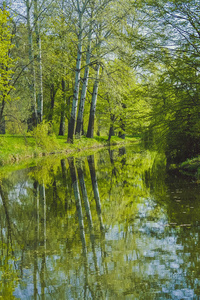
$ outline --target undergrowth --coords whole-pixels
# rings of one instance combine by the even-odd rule
[[[77,138],[75,136],[73,144],[67,144],[67,136],[56,136],[53,132],[50,124],[46,122],[41,122],[32,132],[25,135],[10,135],[6,134],[4,135],[0,135],[0,165],[4,165],[16,162],[21,161],[28,158],[33,158],[50,154],[55,153],[55,154],[62,153],[78,153],[84,151],[88,149],[92,149],[107,146],[111,146],[119,144],[125,144],[137,141],[137,139],[133,137],[127,137],[124,141],[118,137],[112,137],[108,144],[108,137],[106,136],[100,137],[96,135],[93,139],[84,137],[84,136]]]

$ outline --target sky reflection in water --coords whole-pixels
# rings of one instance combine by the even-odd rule
[[[0,295],[5,299],[200,299],[200,284],[199,233],[200,227],[199,185],[194,181],[183,177],[166,174],[163,156],[133,147],[102,151],[86,157],[60,159],[56,158],[45,159],[35,167],[14,172],[1,179],[0,195],[1,223],[1,236]]]

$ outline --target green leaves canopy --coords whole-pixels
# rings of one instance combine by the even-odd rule
[[[10,31],[9,22],[9,14],[8,12],[4,10],[0,10],[0,63],[1,61],[0,68],[0,101],[6,101],[10,99],[9,95],[10,91],[13,87],[10,85],[11,75],[13,73],[11,69],[13,61],[11,57],[10,56],[10,51],[12,47],[11,40],[12,35],[11,35]]]

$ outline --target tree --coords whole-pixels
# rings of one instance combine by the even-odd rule
[[[15,73],[13,79],[14,85],[17,87],[16,92],[17,94],[21,88],[20,97],[26,99],[25,105],[28,106],[29,116],[22,114],[21,116],[22,122],[28,121],[28,130],[30,130],[37,125],[37,123],[41,122],[43,118],[43,84],[42,61],[42,52],[41,41],[46,19],[51,8],[52,13],[53,7],[51,1],[47,0],[42,2],[38,0],[19,0],[17,4],[11,3],[8,8],[13,16],[13,25],[15,29],[17,38],[14,39],[19,56],[19,58],[16,63]],[[21,89],[22,85],[24,89]]]
[[[152,108],[153,106],[151,127],[154,133],[155,139],[161,145],[167,156],[169,163],[173,162],[177,163],[183,161],[188,157],[192,157],[200,152],[199,145],[199,102],[200,92],[198,83],[200,67],[199,60],[199,31],[198,12],[196,8],[199,2],[194,0],[190,1],[179,0],[181,1],[167,1],[159,2],[151,1],[147,3],[148,12],[151,6],[152,15],[151,13],[152,24],[158,23],[160,30],[162,27],[162,34],[154,31],[162,42],[162,46],[156,51],[157,67],[157,77],[152,87],[153,92],[150,97],[152,100]]]
[[[82,131],[83,127],[83,117],[85,102],[88,84],[89,73],[89,69],[91,58],[91,47],[93,28],[93,7],[91,8],[90,19],[91,19],[89,25],[88,37],[86,55],[86,63],[83,80],[82,88],[81,92],[79,108],[78,113],[76,129],[76,134],[80,135]]]
[[[26,18],[27,22],[28,42],[29,48],[29,61],[30,67],[29,65],[30,71],[29,77],[30,75],[32,78],[29,85],[31,100],[31,118],[30,118],[28,123],[29,129],[32,129],[32,127],[35,127],[38,121],[37,108],[36,89],[36,79],[34,63],[33,52],[33,40],[31,24],[31,8],[32,2],[31,2],[28,0],[26,0],[25,5],[26,3],[26,10],[27,14]]]
[[[75,78],[74,89],[72,105],[70,120],[68,128],[68,142],[73,142],[73,137],[75,130],[76,114],[77,116],[78,98],[79,94],[80,80],[81,64],[82,54],[83,34],[84,27],[83,26],[83,16],[87,8],[88,2],[90,1],[86,0],[77,0],[76,5],[74,5],[74,9],[77,15],[78,22],[77,31],[77,51],[77,55],[75,73]]]
[[[10,31],[10,27],[9,23],[10,19],[9,13],[5,10],[4,9],[0,9],[0,63],[0,116],[0,121],[1,133],[5,133],[5,129],[3,125],[4,119],[4,110],[6,103],[7,102],[11,100],[10,95],[10,93],[13,88],[12,84],[11,83],[11,77],[13,72],[12,69],[14,61],[13,60],[10,56],[10,52],[13,46],[12,47],[11,38],[12,36]]]

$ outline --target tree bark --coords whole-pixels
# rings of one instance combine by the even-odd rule
[[[92,31],[92,21],[91,19],[90,25],[88,37],[88,44],[86,56],[86,65],[84,75],[82,88],[80,102],[78,114],[77,121],[76,130],[76,134],[82,135],[81,134],[83,126],[83,118],[84,108],[86,96],[88,84],[89,71],[89,67],[91,55],[91,49]]]
[[[3,114],[4,107],[3,109],[0,113],[0,134],[5,134],[6,130],[5,125],[5,117]],[[2,104],[3,106],[3,103]]]
[[[61,111],[60,126],[59,131],[59,135],[64,136],[65,132],[65,118],[66,112],[65,114],[66,106],[66,83],[64,78],[62,78],[62,100]]]
[[[52,123],[53,119],[53,113],[55,101],[56,90],[54,84],[51,84],[50,89],[50,99],[51,101],[50,112],[48,120]]]
[[[83,13],[79,12],[79,27],[78,44],[77,59],[76,63],[75,80],[75,85],[73,97],[72,106],[71,115],[68,128],[68,137],[67,142],[69,143],[73,143],[73,136],[75,132],[75,125],[77,112],[78,100],[79,91],[80,81],[81,64],[82,52],[82,14]]]
[[[110,141],[111,137],[115,135],[114,130],[113,124],[110,125],[109,134],[108,141]]]
[[[94,132],[94,122],[95,118],[96,106],[98,92],[99,82],[99,77],[100,65],[98,62],[96,70],[96,77],[93,88],[92,98],[90,110],[89,122],[88,124],[87,137],[89,138],[93,138]]]
[[[28,130],[32,130],[37,124],[37,112],[36,93],[36,83],[35,72],[33,54],[33,46],[32,33],[30,21],[30,10],[31,6],[29,0],[26,1],[27,18],[27,22],[28,38],[29,55],[30,71],[30,82],[29,87],[31,98],[31,115],[29,119],[28,120]]]
[[[38,8],[38,1],[36,0],[34,0],[34,21],[36,37],[37,51],[37,60],[38,64],[37,69],[38,82],[37,101],[37,109],[38,121],[39,123],[42,122],[43,116],[43,81],[42,66],[41,47],[41,39],[40,35],[39,22],[38,17],[39,19]]]

